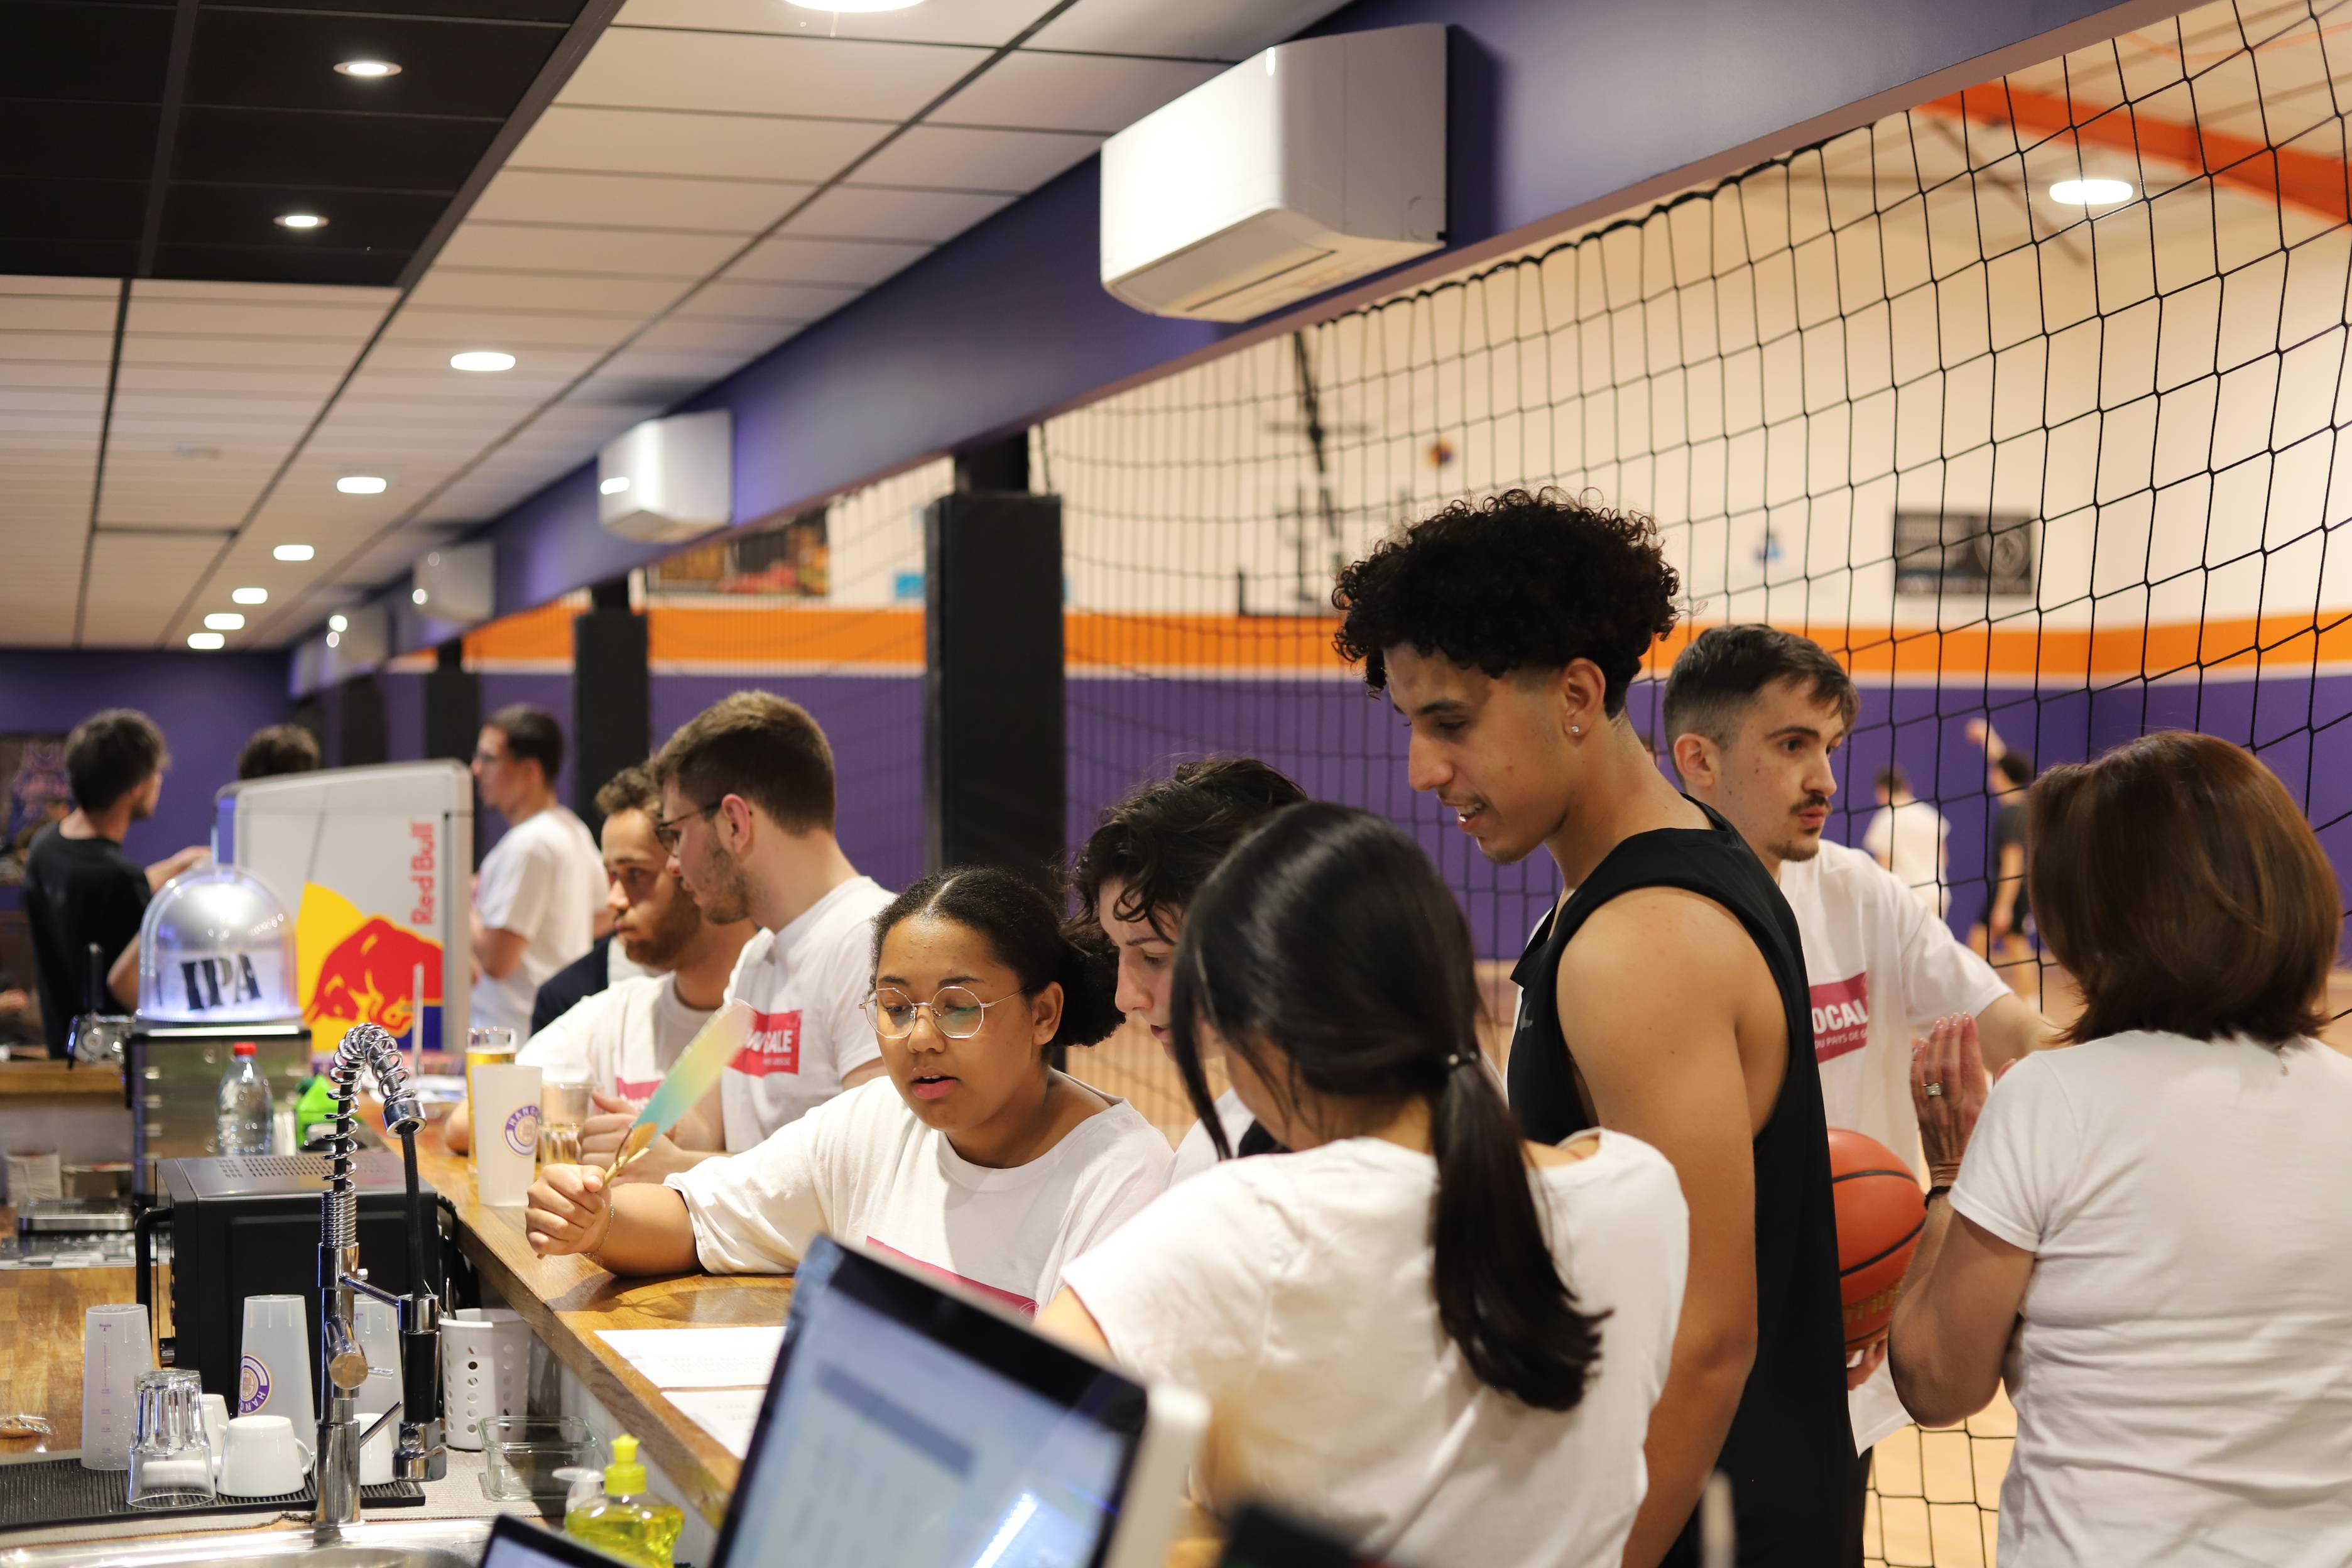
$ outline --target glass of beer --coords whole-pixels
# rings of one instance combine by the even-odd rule
[[[587,1082],[548,1079],[542,1083],[541,1104],[541,1129],[538,1158],[540,1164],[581,1163],[581,1129],[591,1109],[591,1087]]]
[[[472,1074],[477,1066],[509,1066],[515,1061],[519,1047],[514,1028],[505,1026],[477,1026],[469,1030],[466,1058],[467,1100],[469,1121],[475,1119],[472,1097]],[[475,1164],[475,1152],[483,1131],[476,1125],[467,1157],[469,1168]]]

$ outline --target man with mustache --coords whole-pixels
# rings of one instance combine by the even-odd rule
[[[1775,878],[1798,923],[1812,1003],[1814,1047],[1827,1123],[1874,1137],[1917,1170],[1917,1140],[1910,1093],[1911,1038],[1946,1016],[1975,1016],[1988,1067],[1997,1068],[2045,1043],[2052,1026],[2020,998],[1897,879],[1866,853],[1822,838],[1837,783],[1831,762],[1859,712],[1859,694],[1845,671],[1819,644],[1766,625],[1713,626],[1695,638],[1675,660],[1663,700],[1663,730],[1673,763],[1689,794],[1726,816]],[[1848,1521],[1858,1543],[1872,1447],[1909,1421],[1885,1370],[1884,1338],[1849,1369],[1856,1455]]]

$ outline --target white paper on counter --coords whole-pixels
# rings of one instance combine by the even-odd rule
[[[766,1391],[762,1388],[683,1391],[667,1395],[671,1404],[740,1460],[748,1458],[748,1449]]]
[[[781,1326],[597,1331],[606,1343],[658,1389],[728,1389],[766,1384],[780,1352],[784,1329]]]

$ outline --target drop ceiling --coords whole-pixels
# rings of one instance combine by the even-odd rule
[[[177,647],[242,586],[268,590],[228,647],[281,647],[441,542],[487,522],[629,426],[730,373],[1092,153],[1106,135],[1336,7],[1329,0],[939,0],[899,12],[836,16],[767,0],[312,0],[305,11],[260,3],[0,5],[0,126],[74,148],[0,182],[0,195],[40,222],[0,221],[0,480],[15,501],[0,518],[0,644]],[[451,369],[451,354],[481,348],[514,354],[514,369],[484,375]],[[401,63],[399,77],[357,84],[330,68],[361,55]],[[270,220],[292,209],[327,217],[318,231],[289,234]],[[337,479],[383,477],[383,494],[339,494]],[[278,545],[311,544],[310,562],[277,561]]]

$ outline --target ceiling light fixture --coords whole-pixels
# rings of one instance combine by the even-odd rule
[[[336,489],[343,494],[369,495],[383,493],[388,488],[389,481],[384,478],[374,476],[347,476],[337,479]]]
[[[273,557],[279,562],[307,562],[312,560],[315,554],[314,547],[307,544],[289,543],[277,545],[273,550]]]
[[[921,0],[787,0],[800,9],[839,14],[867,14],[908,9]]]
[[[329,221],[324,216],[309,213],[290,213],[278,216],[274,220],[278,226],[289,229],[305,231],[317,229],[325,226]]]
[[[348,616],[337,612],[329,617],[328,625],[331,632],[340,633],[348,629]]]
[[[625,476],[617,476],[603,480],[600,485],[600,494],[612,495],[625,492],[631,488],[631,479]]]
[[[2056,181],[2048,189],[2049,198],[2062,205],[2080,206],[2112,205],[2130,200],[2137,195],[2134,186],[2126,181],[2111,178],[2082,178]]]
[[[453,355],[448,363],[457,370],[481,373],[502,372],[513,368],[517,362],[514,355],[498,351],[467,351]]]
[[[365,79],[378,79],[400,74],[402,68],[398,64],[374,59],[355,59],[339,62],[332,68],[337,73]]]
[[[428,601],[428,593],[425,588],[419,587],[412,590],[411,599],[414,605],[424,606]]]
[[[341,639],[341,633],[334,631],[330,631],[325,637],[325,645],[331,649],[339,647]]]
[[[247,619],[242,614],[234,612],[216,612],[207,614],[205,617],[205,625],[208,629],[219,631],[242,630]]]
[[[200,650],[217,650],[225,647],[226,638],[221,633],[211,631],[200,631],[189,634],[186,639],[188,647]]]
[[[257,605],[267,603],[268,595],[268,589],[260,587],[240,587],[233,590],[231,596],[233,602],[240,605]]]

